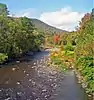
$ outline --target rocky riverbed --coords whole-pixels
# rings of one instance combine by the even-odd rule
[[[73,71],[70,71],[65,74],[58,69],[58,68],[53,65],[48,64],[48,63],[50,60],[48,56],[48,52],[46,51],[41,53],[40,53],[37,55],[35,57],[32,61],[19,63],[19,61],[17,64],[9,65],[0,69],[0,100],[88,100],[87,97],[87,96],[84,91],[81,87],[76,81]]]

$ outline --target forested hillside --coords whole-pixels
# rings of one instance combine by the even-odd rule
[[[37,19],[31,19],[32,23],[34,24],[37,29],[37,30],[42,31],[42,32],[51,34],[56,33],[61,33],[65,32],[63,33],[67,32],[67,31],[56,28],[49,25]]]

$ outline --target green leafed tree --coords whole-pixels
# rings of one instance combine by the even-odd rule
[[[9,14],[6,4],[4,4],[0,3],[0,15],[8,15]]]
[[[5,12],[3,17],[3,11],[7,12],[7,8],[6,5],[2,4],[1,5],[0,7],[2,8],[0,10],[2,15],[0,17],[0,53],[5,54],[7,54],[9,58],[13,57],[17,57],[22,54],[26,53],[30,51],[34,51],[40,49],[41,44],[43,44],[44,38],[43,34],[42,33],[37,31],[32,23],[32,20],[26,17],[16,18],[5,16],[8,14],[6,13],[5,15]],[[5,9],[6,7],[6,11]]]

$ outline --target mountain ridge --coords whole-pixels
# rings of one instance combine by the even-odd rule
[[[68,31],[56,28],[56,27],[49,25],[46,23],[38,19],[34,18],[31,19],[31,20],[33,24],[38,31],[49,33],[64,33],[68,32]]]

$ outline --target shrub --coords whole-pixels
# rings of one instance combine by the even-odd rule
[[[70,44],[67,44],[64,49],[66,51],[74,51],[74,47]]]
[[[7,60],[8,58],[8,56],[6,54],[0,53],[0,64]]]
[[[76,64],[76,68],[80,71],[81,75],[84,77],[85,81],[86,85],[87,83],[87,88],[86,89],[88,93],[93,93],[94,91],[94,68],[93,57],[87,56],[86,57],[84,56],[80,57],[79,57]]]

